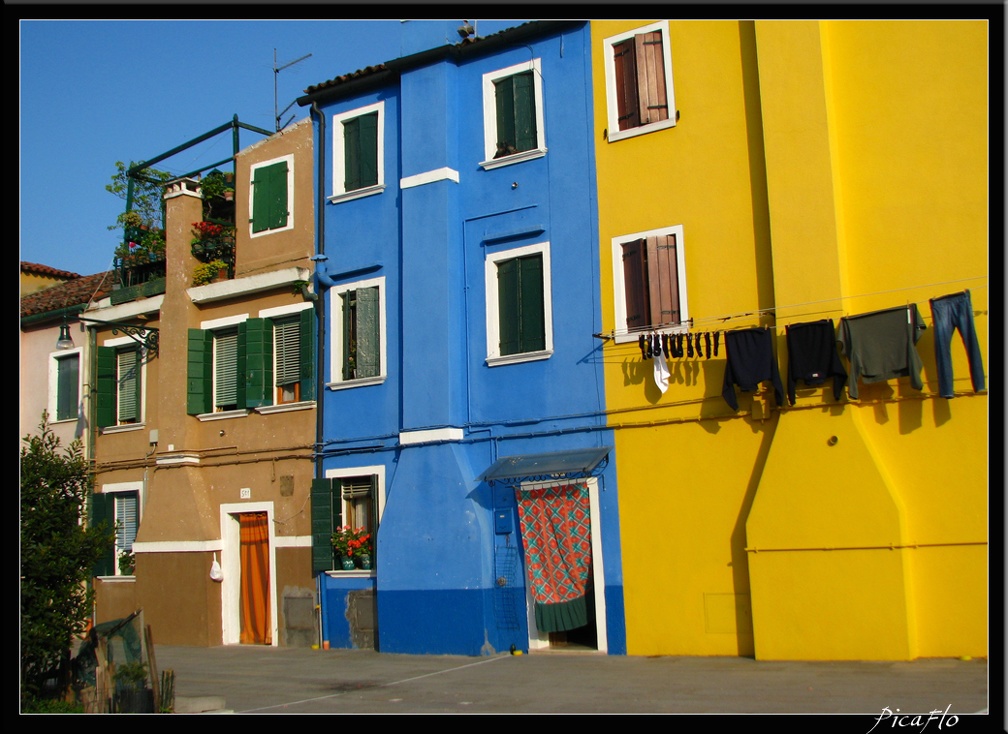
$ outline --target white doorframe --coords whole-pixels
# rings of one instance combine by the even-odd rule
[[[223,645],[240,644],[241,621],[240,616],[240,528],[238,516],[243,513],[267,512],[269,555],[269,566],[270,582],[269,595],[271,634],[271,646],[278,646],[278,596],[276,578],[276,545],[273,521],[274,507],[272,502],[249,502],[220,505],[220,514],[222,549],[219,561],[224,576],[221,584]]]
[[[587,479],[545,483],[541,482],[526,482],[521,485],[521,489],[529,489],[583,482],[588,485],[590,502],[590,525],[592,556],[592,576],[594,593],[597,648],[599,652],[607,652],[607,638],[604,573],[601,532],[600,509],[597,478],[593,477]],[[526,590],[526,610],[529,634],[529,650],[540,650],[549,648],[548,633],[540,633],[535,624],[534,602],[532,598],[531,589],[526,574],[523,579]],[[519,536],[521,531],[519,524]]]

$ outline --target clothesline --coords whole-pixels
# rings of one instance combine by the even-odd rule
[[[767,314],[774,315],[779,311],[795,308],[839,301],[846,299],[865,298],[874,296],[940,286],[965,283],[980,280],[987,280],[989,276],[972,277],[860,294],[839,296],[830,298],[752,310],[747,312],[697,319],[691,318],[679,324],[650,325],[632,331],[624,329],[614,329],[606,333],[595,333],[594,337],[608,340],[620,336],[660,330],[680,328],[685,324],[690,330],[699,324],[715,324],[724,323],[733,319]],[[827,309],[819,311],[795,313],[795,318],[834,312],[839,309]],[[971,287],[976,289],[989,287],[986,284]]]

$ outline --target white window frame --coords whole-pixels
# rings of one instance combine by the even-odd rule
[[[137,497],[137,514],[136,527],[138,532],[142,518],[144,502],[143,481],[104,484],[102,488],[102,494],[110,494],[115,495],[120,494],[135,493]],[[119,569],[119,558],[123,548],[120,541],[120,535],[118,529],[114,527],[115,533],[113,561],[113,576],[124,576]],[[118,516],[118,509],[119,497],[113,497],[112,520],[114,524]]]
[[[379,528],[385,505],[385,465],[370,465],[357,467],[326,469],[325,474],[326,479],[339,479],[362,476],[376,476],[376,483],[378,515],[377,519]],[[340,516],[345,518],[348,513],[347,501],[342,498],[342,490],[340,490]]]
[[[263,309],[258,312],[258,317],[266,319],[275,320],[298,315],[303,311],[313,308],[313,304],[308,302],[290,306],[286,306]],[[278,403],[275,396],[276,384],[271,386],[274,392],[272,406],[261,406],[255,410],[260,413],[279,412],[313,404],[314,401],[301,400],[296,402]],[[273,374],[277,375],[277,365],[276,342],[274,338],[274,346],[272,351],[273,367]]]
[[[603,39],[607,110],[607,141],[612,142],[676,126],[677,112],[675,102],[668,20],[663,20]],[[620,131],[618,117],[617,88],[615,76],[614,45],[640,34],[659,31],[662,35],[668,119]]]
[[[294,154],[289,154],[266,161],[255,163],[250,166],[249,181],[249,219],[248,228],[250,238],[256,238],[294,229],[295,204],[294,193]],[[288,212],[286,226],[254,232],[252,222],[254,215],[254,186],[250,184],[255,180],[255,173],[257,169],[275,165],[282,161],[287,161],[287,206]]]
[[[82,412],[83,364],[83,350],[81,346],[73,349],[55,351],[50,354],[49,366],[48,411],[50,424],[65,423],[79,420]],[[77,397],[77,411],[72,418],[57,419],[57,415],[59,380],[59,361],[63,359],[75,359],[78,364]]]
[[[328,200],[333,203],[347,201],[381,193],[385,188],[384,139],[384,100],[376,103],[333,115],[332,122],[332,194]],[[345,186],[345,150],[343,134],[343,125],[344,121],[359,117],[376,111],[378,112],[377,131],[377,184],[348,191]]]
[[[676,239],[676,248],[680,309],[680,326],[661,327],[661,331],[667,333],[688,332],[689,312],[688,308],[684,232],[683,224],[613,237],[611,241],[612,255],[614,302],[614,337],[616,343],[624,343],[638,340],[641,330],[630,332],[627,325],[627,315],[622,246],[626,242],[654,236],[674,235]]]
[[[483,74],[482,81],[483,95],[484,135],[484,160],[478,164],[484,169],[488,170],[541,157],[546,154],[544,115],[544,104],[542,90],[541,58],[536,58],[495,71]],[[537,147],[511,155],[495,159],[497,139],[497,121],[495,81],[527,71],[532,71],[535,100],[535,111],[537,130]]]
[[[546,359],[553,354],[551,270],[550,261],[550,243],[547,241],[539,243],[487,253],[485,262],[487,358],[486,365],[493,366]],[[545,349],[536,351],[504,355],[500,355],[500,322],[497,269],[500,262],[538,253],[542,255],[543,266],[544,322]]]
[[[101,346],[115,348],[117,352],[117,357],[115,371],[117,385],[115,413],[116,424],[102,429],[103,434],[141,429],[145,426],[146,412],[146,393],[147,379],[146,375],[147,361],[147,350],[130,337],[119,337],[105,340]],[[119,407],[118,384],[119,375],[118,358],[118,349],[124,346],[137,346],[139,354],[139,361],[138,390],[140,395],[139,404],[139,415],[136,423],[119,423]]]
[[[362,280],[331,287],[329,292],[330,330],[330,381],[326,384],[329,389],[341,389],[382,383],[386,380],[388,372],[387,349],[386,298],[385,276]],[[377,286],[379,299],[379,348],[380,370],[378,375],[347,380],[343,378],[343,327],[342,294],[350,291]]]

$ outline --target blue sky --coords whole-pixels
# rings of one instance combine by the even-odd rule
[[[461,40],[455,31],[464,19],[422,20],[220,20],[33,20],[25,16],[19,20],[20,259],[86,275],[109,269],[120,234],[108,228],[125,209],[125,202],[107,191],[119,159],[127,164],[153,158],[237,118],[241,122],[271,131],[276,129],[275,118],[310,86],[420,49],[401,45],[404,37],[422,36],[427,47]],[[231,136],[229,131],[155,166],[175,174],[187,172],[230,156]],[[482,37],[524,20],[471,20]],[[307,118],[307,110],[295,103],[282,115],[281,124]],[[239,147],[251,145],[263,136],[242,129]],[[51,5],[35,9],[38,16]]]

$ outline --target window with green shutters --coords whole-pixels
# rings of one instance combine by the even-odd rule
[[[541,156],[546,152],[544,131],[542,99],[541,61],[539,58],[483,74],[484,114],[484,159],[480,165],[487,169]]]
[[[80,392],[80,352],[75,352],[55,357],[55,420],[60,421],[77,419],[79,410]]]
[[[378,142],[378,113],[374,112],[344,121],[343,126],[345,158],[345,179],[344,190],[351,191],[378,184],[378,158],[377,154]]]
[[[384,378],[385,350],[383,277],[336,287],[331,292],[333,315],[333,344],[332,383],[370,383]]]
[[[376,543],[381,507],[381,477],[377,474],[355,474],[345,476],[314,479],[312,483],[311,498],[312,560],[314,572],[338,570],[338,559],[334,557],[331,541],[332,533],[341,526],[364,527],[372,534],[372,549],[378,548]],[[373,556],[373,564],[378,559]]]
[[[308,307],[293,314],[268,318],[250,318],[234,327],[211,330],[189,329],[187,412],[193,415],[240,409],[248,409],[314,399],[314,354],[314,311]]]
[[[384,187],[384,152],[383,147],[384,125],[384,101],[336,114],[332,119],[333,165],[332,196],[338,199],[349,199],[380,193]]]
[[[142,352],[139,345],[132,343],[125,347],[106,346],[97,348],[96,375],[97,424],[100,429],[110,426],[138,423],[142,420],[142,382],[141,378]]]
[[[140,518],[139,490],[127,490],[92,494],[91,522],[95,525],[104,522],[116,531],[114,547],[107,550],[99,560],[94,570],[95,575],[100,576],[122,575],[117,561],[122,552],[132,552],[138,529]]]
[[[487,306],[487,358],[490,365],[501,363],[547,358],[552,352],[551,303],[548,242],[496,252],[488,255],[486,265]]]
[[[289,201],[292,159],[285,159],[252,168],[252,208],[250,220],[253,234],[282,229],[291,227]]]
[[[668,46],[668,21],[661,21],[605,40],[608,119],[608,138],[610,142],[631,135],[674,126],[676,122],[671,67],[671,57]]]

